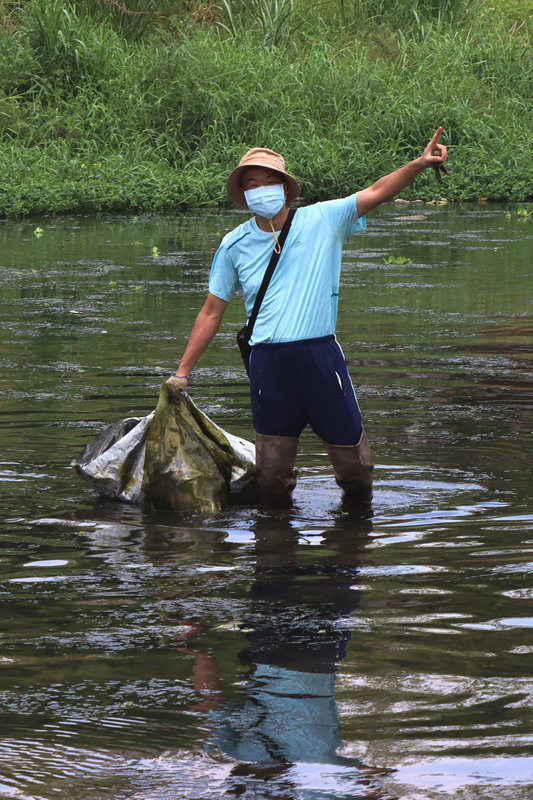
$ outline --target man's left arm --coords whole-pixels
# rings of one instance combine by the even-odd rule
[[[439,127],[420,157],[401,168],[383,177],[367,188],[358,192],[357,197],[357,210],[359,218],[379,205],[393,198],[413,182],[416,177],[425,169],[443,164],[447,158],[447,151],[445,146],[437,143],[443,129]],[[435,151],[439,151],[439,155],[434,155]]]

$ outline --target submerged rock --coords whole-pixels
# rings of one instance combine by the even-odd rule
[[[197,408],[187,393],[183,392],[177,402],[172,402],[168,385],[163,383],[155,412],[145,417],[129,417],[109,427],[87,446],[80,457],[72,461],[73,468],[95,490],[103,496],[149,509],[220,511],[231,502],[254,502],[256,493],[255,468],[255,448],[251,442],[228,433],[218,426]]]

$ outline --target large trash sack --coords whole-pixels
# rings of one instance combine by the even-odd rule
[[[154,412],[145,417],[130,417],[109,427],[87,446],[80,457],[72,461],[73,468],[91,487],[104,496],[150,509],[220,511],[231,502],[256,502],[255,449],[251,442],[228,433],[218,426],[197,408],[187,393],[182,392],[177,403],[172,402],[168,385],[164,383],[161,388],[158,404]]]

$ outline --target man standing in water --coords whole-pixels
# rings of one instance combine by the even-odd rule
[[[366,228],[366,214],[402,191],[426,168],[443,166],[447,156],[446,148],[438,143],[442,130],[440,126],[420,157],[349,197],[303,206],[296,213],[257,318],[251,338],[252,351],[249,364],[251,405],[255,432],[257,474],[260,503],[272,506],[290,506],[296,481],[294,469],[299,435],[307,424],[324,442],[346,505],[371,499],[372,489],[372,459],[358,404],[341,348],[335,337],[342,248],[347,237]],[[176,374],[167,381],[174,394],[186,389],[193,368],[216,334],[229,301],[240,291],[243,295],[248,319],[279,234],[289,214],[288,204],[300,195],[299,182],[286,171],[284,157],[266,148],[255,148],[247,152],[227,179],[227,194],[238,205],[249,210],[255,215],[225,236],[213,259],[207,299],[198,315]]]

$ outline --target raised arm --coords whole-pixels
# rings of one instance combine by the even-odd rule
[[[195,321],[187,344],[176,374],[167,381],[173,390],[180,391],[186,388],[191,371],[205,351],[216,334],[218,330],[227,306],[228,302],[224,301],[209,292],[207,298]]]
[[[447,151],[445,146],[437,143],[443,129],[439,127],[420,157],[397,170],[379,179],[372,185],[357,194],[357,208],[359,216],[363,216],[379,205],[391,199],[412,183],[417,176],[426,169],[444,163],[447,158]],[[433,155],[437,151],[440,155]]]

